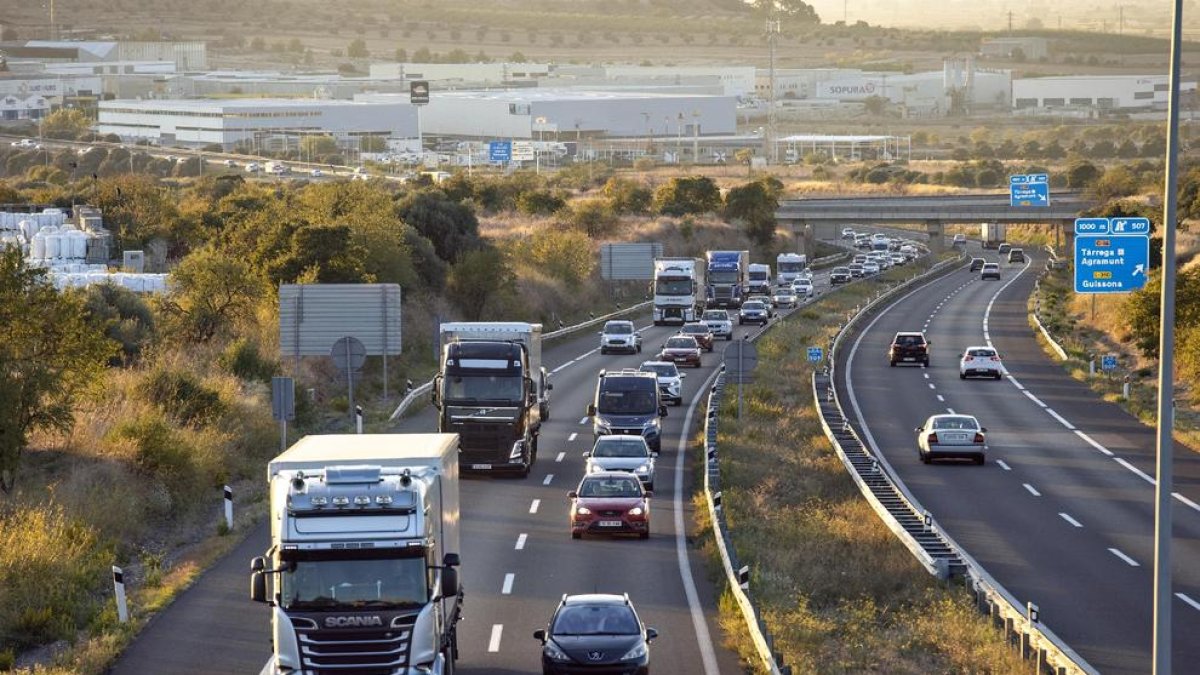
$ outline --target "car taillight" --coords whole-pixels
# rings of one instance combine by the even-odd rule
[[[1000,360],[1001,359],[997,356],[992,356],[990,360],[995,362],[999,362]]]
[[[985,439],[983,433],[977,432],[974,436],[974,443],[984,443]]]
[[[937,441],[937,436],[936,432],[932,432],[934,433],[929,433],[927,437],[927,442],[932,443],[936,443]]]

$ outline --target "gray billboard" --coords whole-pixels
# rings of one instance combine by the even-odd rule
[[[646,242],[642,243],[610,243],[602,244],[600,250],[600,270],[603,279],[613,281],[636,280],[648,281],[654,279],[654,259],[663,255],[663,247],[661,243]]]
[[[368,356],[397,355],[401,353],[401,287],[396,284],[308,284],[304,285],[282,285],[279,292],[280,312],[280,355],[298,358],[302,356],[328,356],[334,343],[344,337],[353,337],[362,342]]]

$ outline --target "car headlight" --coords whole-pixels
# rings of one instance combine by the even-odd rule
[[[643,507],[635,507],[630,509],[628,513],[633,516],[639,516],[643,515],[644,511]]]
[[[644,642],[640,642],[632,648],[620,658],[623,660],[639,659],[645,657],[647,653],[647,649]]]
[[[587,507],[581,506],[576,506],[575,511],[576,515],[590,515],[591,511]]]
[[[569,663],[572,659],[567,655],[552,641],[546,641],[544,648],[544,655],[552,661],[563,663]]]
[[[603,467],[599,465],[595,464],[589,464],[587,473],[591,473],[603,471]]]
[[[611,430],[610,425],[604,422],[596,422],[594,425],[594,430],[596,434],[601,435],[606,435],[610,434]]]
[[[635,473],[643,474],[648,472],[650,468],[648,464],[643,464],[635,469]]]

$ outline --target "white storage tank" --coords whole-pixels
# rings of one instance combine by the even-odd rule
[[[83,261],[86,257],[87,247],[87,236],[84,232],[73,229],[67,233],[66,239],[69,243],[69,250],[64,252],[64,258]]]
[[[61,258],[61,251],[62,235],[58,233],[57,227],[51,226],[44,229],[45,235],[45,254],[42,259],[49,260],[54,260]]]

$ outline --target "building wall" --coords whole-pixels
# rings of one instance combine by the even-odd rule
[[[194,71],[208,69],[206,45],[203,41],[171,42],[148,41],[118,42],[116,61],[171,61],[180,71]]]
[[[1018,49],[1023,53],[1026,60],[1033,61],[1040,60],[1048,56],[1048,39],[1035,37],[1004,37],[1000,38],[986,38],[981,41],[980,52],[983,56],[998,58],[1010,58],[1014,51]]]
[[[394,63],[378,63],[370,65],[370,77],[374,79],[397,79],[443,81],[449,80],[467,82],[504,82],[535,79],[547,75],[551,68],[549,64],[523,63],[478,63],[456,64]]]
[[[11,122],[21,120],[34,120],[42,118],[50,112],[50,103],[44,96],[36,95],[21,96],[13,94],[0,95],[0,122]]]
[[[1082,107],[1102,109],[1161,109],[1166,107],[1168,95],[1168,77],[1156,76],[1093,76],[1030,78],[1013,80],[1012,103],[1014,108],[1043,108]],[[1181,85],[1181,91],[1196,91],[1196,81],[1183,81]]]
[[[658,78],[712,76],[718,77],[724,88],[724,94],[728,96],[749,96],[755,92],[756,74],[754,66],[714,67],[697,66],[691,67],[655,66],[606,66],[605,71],[606,77],[611,80],[634,79],[650,77]]]
[[[27,76],[18,76],[0,77],[0,95],[13,95],[22,98],[33,94],[51,99],[60,99],[64,96],[79,96],[98,95],[102,89],[101,78],[90,76],[85,77],[69,76],[60,76],[31,75]]]

